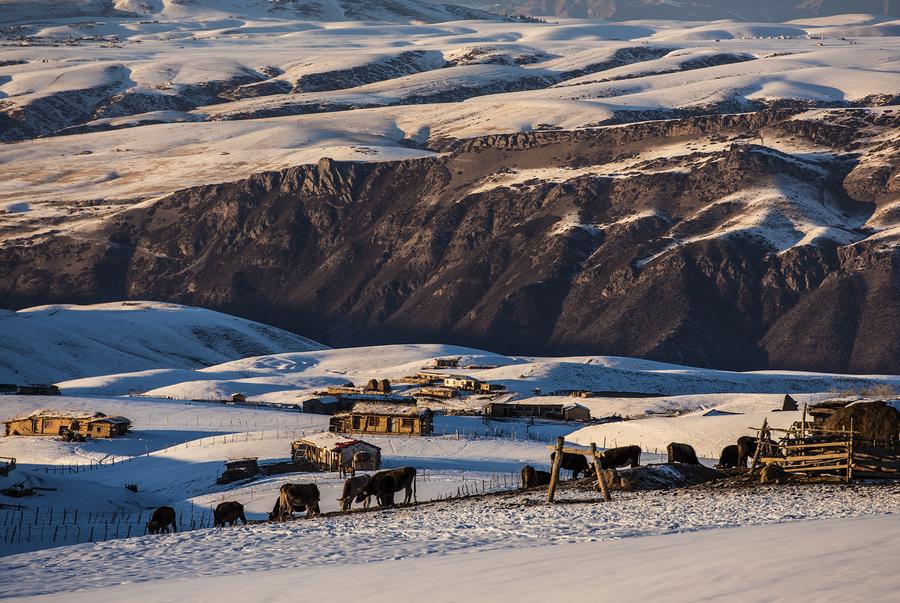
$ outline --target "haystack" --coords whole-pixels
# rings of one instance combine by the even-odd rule
[[[862,439],[886,442],[896,441],[900,427],[900,413],[883,401],[853,403],[837,410],[823,422],[823,428],[827,430],[850,430],[852,418],[853,431],[861,435]]]

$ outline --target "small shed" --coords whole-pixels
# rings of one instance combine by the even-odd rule
[[[239,404],[243,404],[247,402],[246,395],[241,393],[235,393],[231,395],[230,400],[232,403]]]
[[[36,411],[31,414],[9,420],[5,422],[7,436],[15,435],[22,436],[58,436],[70,433],[75,433],[86,437],[99,438],[110,438],[124,435],[131,429],[131,420],[121,416],[110,416],[101,412],[76,410],[72,411],[44,409]]]
[[[380,468],[381,455],[379,447],[364,441],[329,432],[325,432],[305,437],[293,442],[291,446],[293,463],[309,463],[328,471],[338,471],[343,468],[351,467],[356,471],[374,471]]]
[[[339,412],[349,411],[355,403],[339,396],[315,395],[301,397],[298,401],[301,405],[304,413],[328,415],[333,415]]]
[[[357,402],[350,412],[338,414],[331,418],[329,431],[339,433],[361,433],[391,435],[412,435],[419,436],[433,434],[433,412],[427,408],[421,408],[414,404],[402,402]]]

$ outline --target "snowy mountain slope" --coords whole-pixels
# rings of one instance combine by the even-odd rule
[[[170,367],[193,368],[218,363],[224,360],[288,350],[310,350],[324,347],[315,342],[275,328],[203,309],[151,302],[123,302],[85,306],[60,305],[31,308],[15,312],[1,311],[0,318],[1,345],[0,350],[0,380],[15,383],[47,383],[80,377],[153,368],[157,369]]]
[[[638,19],[681,19],[698,20],[739,19],[744,21],[763,20],[775,21],[801,18],[807,20],[845,13],[871,13],[885,16],[889,15],[900,16],[900,9],[895,0],[808,0],[804,1],[762,0],[751,2],[744,0],[680,0],[676,1],[644,0],[467,0],[469,5],[487,7],[498,12],[547,16],[625,20]]]
[[[159,4],[169,17],[114,15],[88,20],[24,22],[4,32],[0,76],[0,196],[0,303],[13,309],[72,298],[46,296],[48,278],[89,299],[163,299],[222,309],[340,346],[405,341],[441,341],[507,352],[565,356],[601,352],[743,369],[771,366],[862,373],[896,372],[892,262],[875,259],[893,252],[900,231],[896,185],[899,40],[891,18],[861,15],[780,23],[641,20],[637,22],[458,20],[435,23],[307,20],[286,9],[250,15],[221,9],[226,3]],[[837,324],[843,311],[805,313],[804,304],[845,310],[862,318],[852,329]],[[539,251],[540,263],[507,252],[523,245]],[[44,271],[34,264],[59,255],[67,260]],[[658,290],[680,292],[663,302]]]
[[[491,17],[488,13],[473,9],[422,0],[174,0],[0,0],[0,24],[90,17],[95,18],[135,18],[162,20],[232,20],[240,18],[266,19],[285,18],[330,21],[371,20],[388,21],[445,21],[466,18]]]

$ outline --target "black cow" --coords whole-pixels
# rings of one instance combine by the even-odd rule
[[[739,455],[738,448],[739,447],[735,444],[725,446],[721,453],[719,461],[716,467],[721,469],[732,468],[737,468]]]
[[[172,507],[166,506],[162,506],[153,511],[149,521],[146,525],[146,532],[153,534],[161,534],[168,533],[170,526],[173,533],[177,532],[176,521],[176,512]]]
[[[602,469],[611,469],[629,465],[633,468],[639,466],[641,451],[640,447],[634,445],[609,449],[598,455],[598,459]]]
[[[579,473],[582,473],[585,478],[589,471],[589,464],[584,454],[570,453],[563,452],[563,455],[560,468],[572,471],[572,479],[577,479]],[[550,456],[552,465],[555,458],[555,450]]]
[[[700,464],[695,451],[692,446],[688,444],[671,442],[667,447],[668,457],[668,463],[675,463],[675,462],[687,464],[698,465]]]
[[[245,526],[247,522],[244,512],[244,508],[242,504],[234,501],[228,501],[219,504],[214,511],[214,527],[223,527],[227,524],[233,527],[240,520]]]
[[[389,475],[394,482],[394,493],[405,488],[405,495],[404,504],[408,504],[411,500],[415,500],[416,470],[414,467],[402,467],[398,468],[380,471],[372,475],[368,483],[356,497],[355,502],[360,503],[369,496],[384,497],[384,488],[381,482],[385,480]]]
[[[386,475],[380,481],[378,485],[378,492],[376,497],[379,505],[383,507],[390,507],[394,506],[394,495],[397,490],[396,485],[396,480],[393,475]]]
[[[522,470],[522,488],[526,489],[534,487],[548,485],[550,482],[550,472],[536,470],[530,465],[526,465]]]
[[[295,510],[305,510],[308,517],[320,513],[319,503],[320,499],[320,493],[316,484],[296,484],[286,483],[281,486],[279,498],[277,504],[277,510],[273,509],[273,515],[279,520],[283,521],[291,517]]]
[[[738,453],[737,466],[743,470],[748,467],[748,461],[752,459],[756,454],[759,443],[757,438],[752,436],[743,436],[738,438],[737,445]],[[783,456],[777,444],[768,441],[763,444],[763,448],[759,454],[770,457],[779,457]]]

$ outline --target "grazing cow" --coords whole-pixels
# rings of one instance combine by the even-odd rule
[[[170,526],[173,533],[177,533],[176,520],[176,512],[172,507],[166,506],[162,506],[153,511],[149,521],[146,525],[146,532],[153,534],[161,534],[168,533]]]
[[[563,452],[561,467],[563,469],[571,470],[573,480],[578,478],[578,474],[582,473],[585,478],[589,471],[589,465],[586,457],[582,454]],[[554,461],[556,452],[555,451],[550,455],[551,463]]]
[[[344,484],[342,495],[338,500],[341,504],[342,511],[349,511],[353,501],[363,490],[370,480],[370,476],[366,475],[361,475],[352,477],[346,480]],[[363,508],[368,508],[370,503],[370,497],[366,497],[363,503]]]
[[[612,469],[624,466],[629,464],[633,468],[639,466],[641,451],[640,447],[635,445],[609,449],[598,455],[598,459],[602,469]]]
[[[408,504],[411,500],[415,500],[416,470],[414,467],[403,467],[394,469],[380,471],[372,475],[369,481],[360,493],[356,497],[355,502],[359,503],[369,496],[383,497],[384,494],[381,482],[389,476],[393,479],[395,492],[405,489],[405,495],[404,504]]]
[[[691,445],[687,444],[673,442],[667,445],[668,459],[668,463],[675,463],[675,462],[687,464],[698,465],[700,464],[695,451]]]
[[[550,482],[550,473],[545,471],[539,471],[529,464],[522,468],[522,488],[526,489],[534,487],[548,485]]]
[[[228,501],[219,504],[214,511],[214,527],[223,527],[227,524],[233,527],[240,520],[245,526],[247,522],[244,512],[244,508],[242,504],[234,501]]]
[[[288,483],[281,486],[277,512],[273,511],[277,518],[282,521],[290,518],[295,510],[305,510],[308,517],[320,513],[319,503],[320,499],[320,493],[316,484],[294,484]]]
[[[739,456],[738,447],[735,443],[724,447],[721,453],[719,461],[715,468],[721,469],[734,468],[738,468],[738,460]]]

